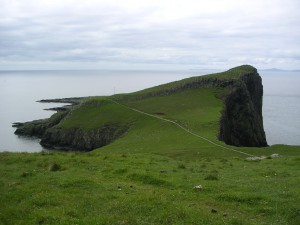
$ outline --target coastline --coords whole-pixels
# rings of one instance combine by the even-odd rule
[[[129,73],[124,74],[120,72],[112,74],[105,73],[113,78],[107,80],[103,73],[99,72],[99,77],[94,74],[90,76],[88,71],[82,71],[74,80],[69,74],[65,76],[61,73],[50,80],[48,74],[43,71],[36,71],[34,76],[25,71],[20,77],[20,72],[16,75],[13,73],[0,75],[0,89],[2,92],[1,99],[2,105],[6,110],[1,112],[0,116],[2,127],[0,131],[1,144],[0,151],[27,151],[31,150],[34,152],[44,150],[36,141],[31,142],[25,138],[20,138],[13,134],[15,129],[11,126],[13,122],[17,122],[30,121],[42,118],[48,118],[54,113],[42,109],[51,108],[53,103],[36,104],[37,99],[54,99],[62,97],[75,96],[93,96],[97,95],[108,96],[113,93],[113,87],[116,86],[116,92],[131,92],[138,89],[133,84],[135,82],[139,83],[139,87],[144,88],[157,84],[179,79],[199,74],[199,72],[181,72],[181,75],[177,74],[170,76],[175,72],[163,73],[170,75],[164,79],[160,79],[164,76],[157,76],[158,72],[152,75],[150,80],[143,80],[144,74],[135,72],[135,76],[129,76]],[[300,144],[297,140],[300,140],[297,136],[300,132],[297,123],[298,115],[293,114],[293,112],[299,112],[299,102],[289,102],[289,98],[285,97],[285,102],[284,111],[277,110],[283,105],[278,105],[276,99],[275,104],[270,103],[271,108],[268,112],[264,113],[264,124],[270,119],[270,123],[264,126],[266,131],[267,138],[270,145],[278,144],[291,145]],[[264,90],[264,102],[263,107],[267,106],[266,99],[271,99],[275,96],[285,96],[288,94],[292,96],[299,96],[299,77],[297,73],[279,72],[267,72],[259,70],[263,80]],[[118,82],[111,82],[112,80],[119,81],[120,75],[126,78],[126,82],[122,82],[127,88],[121,89]],[[30,89],[23,86],[19,89],[18,83],[23,84],[35,83],[38,84]],[[292,120],[288,127],[284,129],[273,125],[285,123],[288,120]],[[270,113],[277,114],[275,119],[271,118]],[[40,81],[36,79],[40,73]],[[50,75],[56,75],[54,70]],[[295,130],[289,130],[291,126]],[[277,87],[280,82],[280,88]],[[58,81],[58,78],[63,80]],[[63,85],[66,83],[70,85]],[[292,106],[297,108],[290,108]]]

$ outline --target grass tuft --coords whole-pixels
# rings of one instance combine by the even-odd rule
[[[160,186],[168,187],[172,186],[171,183],[168,182],[164,180],[157,178],[153,176],[142,174],[133,173],[133,174],[128,175],[128,177],[130,180],[140,182],[144,184],[156,186]]]
[[[60,171],[61,170],[61,166],[59,165],[60,164],[54,163],[50,165],[48,169],[49,169],[49,171],[53,172]]]
[[[31,173],[29,172],[22,172],[21,175],[21,177],[27,177],[31,175]]]
[[[181,163],[181,164],[178,165],[178,168],[181,169],[186,169],[186,166],[185,165]]]
[[[213,181],[219,180],[218,175],[216,174],[210,174],[208,175],[203,179]]]

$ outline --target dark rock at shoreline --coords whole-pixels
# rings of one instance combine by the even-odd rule
[[[80,104],[80,103],[83,98],[64,98],[60,99],[46,99],[38,101],[36,102],[47,103],[68,103],[72,105],[69,105],[47,109],[44,110],[50,110],[57,111],[57,113],[56,113],[49,118],[45,119],[36,120],[28,122],[22,123],[18,122],[14,123],[13,124],[12,126],[17,128],[15,132],[13,132],[17,135],[24,136],[33,136],[41,138],[44,134],[46,130],[56,125],[67,115],[70,110],[72,106]]]
[[[73,149],[84,151],[89,151],[106,145],[110,143],[119,137],[123,134],[128,130],[129,126],[123,126],[116,124],[107,124],[98,129],[88,130],[84,130],[77,128],[63,129],[55,128],[51,128],[46,131],[42,137],[40,144],[44,147],[52,149],[72,150]]]
[[[21,123],[17,122],[12,125],[17,128],[15,134],[22,136],[32,136],[41,138],[40,144],[44,147],[50,149],[56,149],[63,150],[67,151],[72,150],[89,151],[106,145],[110,143],[125,133],[128,129],[130,125],[124,124],[106,124],[101,127],[94,129],[86,130],[78,128],[63,128],[55,126],[58,124],[72,112],[74,104],[76,105],[81,103],[82,98],[77,98],[78,102],[74,102],[71,106],[53,108],[47,110],[54,110],[58,112],[53,115],[47,119],[36,120],[29,122]],[[41,100],[44,102],[51,102],[70,103],[70,99],[56,99],[52,100]]]
[[[47,119],[35,120],[30,122],[20,123],[15,123],[14,122],[13,127],[17,127],[16,131],[14,133],[17,135],[25,136],[29,136],[42,137],[47,129],[52,127],[59,123],[67,114],[67,112],[60,112],[53,115],[49,118]]]
[[[61,111],[65,111],[69,110],[65,107],[67,106],[64,106],[60,107],[56,107],[44,109],[44,110],[51,111],[58,111],[56,112]]]
[[[12,128],[13,127],[17,128],[22,126],[24,123],[20,122],[15,122],[12,124]]]
[[[72,105],[76,105],[80,104],[80,102],[85,98],[81,97],[71,97],[73,98],[68,98],[52,99],[43,99],[36,102],[45,103],[67,103]]]

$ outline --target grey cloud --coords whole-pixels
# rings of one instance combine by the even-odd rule
[[[295,60],[299,62],[300,44],[299,14],[292,14],[286,18],[280,17],[276,20],[262,16],[248,15],[242,13],[223,12],[216,15],[200,15],[165,23],[151,22],[151,15],[155,12],[155,8],[145,9],[138,11],[128,12],[116,7],[103,6],[90,12],[71,8],[61,8],[56,11],[50,11],[44,14],[37,13],[33,15],[27,14],[20,17],[7,17],[0,21],[0,60],[25,61],[65,61],[84,62],[113,61],[131,63],[204,65],[225,65],[229,63],[249,63],[253,62],[263,66],[268,66],[268,61],[283,67],[279,62],[284,56],[285,62],[289,59],[294,62],[285,67],[295,66]],[[271,68],[277,65],[270,65]]]

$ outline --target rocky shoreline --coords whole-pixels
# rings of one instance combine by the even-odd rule
[[[43,110],[48,110],[55,111],[57,112],[50,117],[50,118],[31,121],[22,123],[23,122],[14,122],[11,126],[17,128],[14,133],[17,135],[21,136],[25,136],[42,138],[46,130],[58,124],[69,112],[74,106],[79,105],[83,98],[79,98],[77,97],[76,98],[72,98],[50,99],[45,99],[37,101],[37,102],[44,103],[64,103],[69,104],[59,107],[49,108]]]
[[[47,108],[43,110],[56,111],[65,111],[69,110],[70,107],[75,106],[80,104],[80,102],[85,98],[81,97],[74,97],[70,98],[65,98],[49,99],[45,99],[39,100],[36,102],[43,103],[63,103],[68,104],[60,107]]]
[[[68,151],[72,150],[89,151],[107,145],[119,137],[129,129],[129,125],[122,125],[115,123],[106,124],[103,126],[96,129],[89,130],[85,130],[78,128],[61,129],[56,127],[59,123],[70,115],[75,108],[83,103],[85,98],[64,98],[60,99],[46,99],[37,101],[43,103],[65,103],[70,104],[60,107],[56,107],[44,110],[53,110],[57,112],[49,118],[31,121],[23,123],[17,122],[11,125],[16,128],[15,134],[21,136],[36,137],[41,139],[40,144],[45,148],[52,150],[54,149]]]

